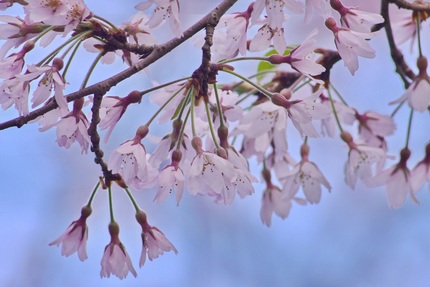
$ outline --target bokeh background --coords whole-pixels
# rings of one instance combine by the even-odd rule
[[[89,219],[88,261],[81,263],[75,255],[65,258],[60,255],[60,248],[47,246],[55,239],[79,216],[81,206],[85,204],[100,174],[99,167],[93,164],[93,154],[81,155],[78,145],[66,150],[57,147],[55,129],[40,134],[36,125],[28,125],[19,129],[13,128],[0,132],[0,286],[15,287],[28,286],[63,287],[86,286],[358,286],[429,286],[430,282],[430,199],[427,185],[418,195],[421,205],[415,206],[408,200],[400,210],[388,209],[384,189],[369,189],[360,184],[353,191],[344,184],[343,165],[347,158],[347,148],[336,139],[325,138],[310,141],[312,160],[318,164],[332,185],[332,192],[323,191],[322,201],[319,205],[294,206],[286,221],[274,216],[271,228],[262,225],[259,214],[263,186],[257,184],[255,194],[242,200],[238,199],[229,207],[213,203],[210,198],[195,197],[185,194],[178,208],[172,197],[161,205],[153,203],[154,190],[134,191],[138,202],[147,213],[151,224],[160,228],[179,251],[178,255],[168,253],[138,269],[138,262],[141,250],[140,228],[134,220],[134,209],[121,189],[114,189],[116,217],[121,227],[121,238],[129,253],[138,272],[137,279],[130,275],[123,281],[115,277],[100,279],[100,263],[104,248],[109,241],[107,226],[109,220],[107,196],[103,190],[96,195],[92,215]],[[375,60],[360,59],[360,68],[353,78],[341,62],[335,65],[332,75],[333,83],[350,104],[363,112],[371,109],[388,115],[394,108],[385,104],[403,94],[402,83],[394,71],[383,31],[370,42],[378,52]],[[189,75],[199,65],[200,51],[190,41],[149,69],[111,89],[109,95],[125,96],[131,90],[148,88],[153,80],[163,82]],[[146,97],[140,106],[132,106],[118,125],[105,149],[107,155],[122,142],[134,135],[136,127],[150,118],[150,101]],[[133,15],[135,6],[139,1],[108,1],[94,0],[87,3],[91,10],[119,25]],[[424,147],[429,140],[428,115],[415,115],[410,146],[412,150],[411,166],[423,157]],[[221,1],[194,1],[182,0],[181,5],[184,28]],[[402,108],[397,117],[398,133],[388,139],[389,147],[395,154],[404,146],[408,111]],[[289,21],[286,35],[288,43],[299,43],[312,28],[303,24],[302,18],[293,15]],[[71,89],[80,84],[83,68],[96,56],[84,53],[77,59],[79,68],[72,70],[69,79]],[[90,81],[94,82],[114,74],[125,67],[119,60],[112,66],[99,66]],[[381,1],[345,1],[346,5],[358,5],[369,11],[377,11]],[[321,26],[320,42],[323,47],[333,48],[331,33]],[[297,157],[300,142],[296,132],[291,129],[290,152]],[[255,63],[239,63],[236,70],[249,72],[256,69]],[[154,126],[150,131],[161,137],[170,131],[168,126],[158,128]],[[0,112],[0,122],[17,116],[14,110]],[[171,35],[167,27],[156,31],[162,39],[168,39]],[[246,10],[247,1],[240,1],[230,12]],[[151,142],[146,142],[148,150],[156,148]],[[424,41],[425,51],[429,51],[427,37]],[[233,79],[225,76],[220,82]],[[323,22],[316,17],[314,24]],[[408,58],[414,63],[414,55]]]

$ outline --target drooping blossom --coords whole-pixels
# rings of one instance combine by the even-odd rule
[[[265,168],[262,173],[263,174],[263,178],[266,183],[266,188],[263,193],[260,211],[260,216],[262,223],[269,227],[271,226],[272,220],[272,214],[274,213],[283,219],[287,218],[291,209],[293,201],[301,205],[305,205],[306,201],[302,199],[296,197],[292,199],[289,199],[285,197],[280,189],[271,182],[271,178],[270,171]]]
[[[136,9],[142,11],[146,10],[154,4],[156,5],[150,18],[145,24],[151,29],[155,28],[161,25],[168,19],[170,24],[171,31],[173,32],[176,37],[181,37],[183,34],[181,27],[179,16],[180,9],[179,0],[149,0],[140,3],[135,6]]]
[[[100,274],[102,278],[106,277],[110,278],[111,273],[121,279],[125,279],[129,272],[133,274],[137,278],[137,274],[132,264],[130,257],[127,252],[124,246],[119,238],[119,225],[115,222],[111,222],[109,225],[109,232],[111,237],[111,241],[105,248],[104,254],[102,258],[101,265],[101,270]]]
[[[6,58],[4,60],[0,61],[0,77],[6,79],[11,78],[21,73],[22,70],[24,66],[25,61],[24,58],[26,54],[34,48],[34,42],[30,41],[28,41],[19,52],[11,54]]]
[[[342,139],[348,144],[349,150],[348,159],[345,165],[345,181],[351,188],[355,188],[356,183],[358,178],[366,183],[374,176],[375,172],[381,171],[385,160],[385,153],[383,149],[366,145],[358,144],[354,142],[352,137],[349,133],[344,131],[341,135]]]
[[[304,40],[301,45],[291,50],[290,54],[286,56],[278,55],[273,55],[269,56],[269,62],[273,64],[277,64],[286,63],[290,64],[292,68],[304,75],[311,77],[311,75],[315,76],[320,74],[326,70],[323,66],[317,63],[311,59],[314,52],[317,47],[317,42],[314,38],[318,33],[318,29],[314,29]]]
[[[135,90],[135,91],[130,92],[127,96],[122,98],[113,96],[105,96],[102,101],[100,109],[100,116],[101,120],[99,125],[101,130],[108,129],[103,142],[107,142],[113,130],[120,119],[130,104],[141,102],[140,101],[142,97],[141,92]]]
[[[249,45],[249,51],[254,52],[263,51],[270,47],[271,43],[273,43],[273,46],[279,55],[283,55],[286,49],[287,45],[285,38],[284,32],[284,28],[273,28],[269,26],[266,22],[257,32],[253,39],[251,41]],[[267,18],[266,21],[267,22]]]
[[[239,53],[242,55],[246,55],[247,43],[247,32],[249,24],[249,20],[251,16],[253,9],[254,3],[251,3],[246,11],[242,12],[238,12],[230,14],[224,14],[220,19],[219,24],[215,27],[214,42],[215,47],[220,41],[223,48],[221,49],[215,49],[216,52],[222,52],[222,54],[218,54],[215,59],[228,59],[233,57]],[[225,30],[225,34],[220,37],[219,32],[223,33]]]
[[[393,134],[396,128],[395,122],[392,117],[374,112],[365,112],[364,114],[360,114],[356,111],[356,117],[359,123],[359,135],[364,141],[366,143],[370,145],[380,142],[380,139]]]
[[[309,150],[309,146],[307,144],[303,144],[301,148],[301,154],[302,160],[290,171],[289,171],[284,179],[282,192],[287,199],[293,199],[298,191],[300,187],[302,187],[305,197],[308,202],[312,204],[319,203],[321,198],[322,192],[321,185],[325,186],[328,191],[331,191],[331,187],[329,183],[315,163],[308,161]]]
[[[92,210],[90,206],[84,206],[81,211],[81,215],[79,219],[75,221],[73,221],[67,229],[60,237],[49,244],[50,246],[55,245],[57,246],[62,245],[62,249],[61,251],[62,255],[67,257],[76,252],[77,252],[79,258],[82,262],[88,258],[86,250],[86,246],[88,237],[88,228],[86,224],[86,220],[91,214]]]
[[[213,196],[217,202],[222,202],[227,205],[232,204],[235,196],[235,192],[234,183],[236,179],[236,175],[234,165],[222,157],[217,154],[203,150],[201,139],[195,136],[192,141],[193,146],[197,154],[194,158],[189,169],[188,175],[188,179],[186,183],[188,190],[191,195],[204,195]]]
[[[407,161],[409,158],[411,153],[408,148],[403,148],[400,153],[400,159],[398,163],[389,168],[379,172],[373,178],[368,181],[369,184],[373,186],[380,186],[384,185],[386,190],[388,202],[389,207],[394,208],[400,208],[404,203],[408,194],[409,194],[411,199],[414,203],[419,204],[418,200],[415,196],[413,187],[414,185],[411,178],[411,173],[407,166]]]
[[[330,3],[333,9],[339,12],[340,16],[341,16],[340,20],[343,27],[347,28],[353,31],[365,33],[370,33],[373,26],[384,22],[384,18],[381,15],[373,13],[362,11],[355,7],[346,7],[342,4],[340,0],[331,0]]]
[[[396,100],[390,103],[391,104],[400,103],[407,100],[410,107],[417,111],[423,112],[429,109],[430,103],[430,92],[429,94],[430,86],[430,78],[427,72],[428,61],[426,57],[420,56],[417,61],[417,66],[419,70],[419,73],[411,84],[408,88],[403,96]]]
[[[108,160],[108,164],[113,173],[119,173],[123,178],[126,184],[128,185],[132,184],[136,186],[135,180],[143,184],[151,182],[154,180],[151,167],[148,163],[148,159],[145,147],[140,141],[148,134],[149,130],[147,126],[140,126],[138,129],[134,138],[123,143],[112,153]]]
[[[157,258],[165,252],[173,251],[176,255],[178,252],[174,246],[167,238],[157,227],[149,225],[146,214],[142,211],[138,211],[136,214],[136,219],[143,229],[141,234],[143,246],[141,256],[139,262],[139,266],[141,267],[145,264],[147,256],[150,261]]]
[[[43,75],[39,82],[37,87],[33,94],[31,101],[33,102],[32,107],[36,107],[43,103],[48,99],[51,94],[52,90],[54,90],[54,97],[57,104],[61,109],[66,110],[68,109],[66,98],[64,96],[65,82],[59,71],[63,68],[63,62],[61,58],[55,58],[51,67],[47,65],[40,67],[34,65],[28,66],[28,72],[24,75],[22,75],[22,78],[27,81],[31,81]]]
[[[82,110],[84,102],[83,98],[74,101],[73,110],[68,114],[60,119],[56,125],[57,143],[61,147],[69,148],[74,142],[78,142],[81,147],[81,153],[87,153],[90,141],[89,135],[88,134],[89,122]]]
[[[179,149],[172,152],[172,159],[171,163],[162,169],[157,177],[157,181],[158,185],[157,192],[155,196],[154,201],[160,204],[175,190],[176,192],[176,199],[178,206],[182,197],[185,185],[185,176],[183,171],[179,166],[182,157],[182,153]]]
[[[412,169],[410,178],[411,178],[413,192],[415,193],[419,191],[423,186],[426,181],[429,185],[429,190],[430,188],[430,143],[426,145],[425,151],[425,155],[424,159],[417,163],[415,167]]]
[[[165,105],[162,112],[160,117],[158,118],[159,123],[164,123],[170,119],[171,119],[180,103],[183,99],[188,89],[189,82],[181,83],[173,84],[163,88],[152,94],[151,101],[161,107],[161,106]]]
[[[235,181],[233,184],[235,190],[242,199],[243,197],[254,194],[254,188],[253,183],[258,182],[257,178],[249,172],[249,166],[248,162],[242,154],[234,149],[231,145],[227,150],[228,151],[227,156],[227,160],[232,163],[235,169],[236,176]]]
[[[29,86],[29,82],[24,80],[20,78],[15,77],[15,78],[4,80],[0,85],[0,104],[4,111],[14,105],[20,116],[27,115],[29,112],[28,101],[30,88]]]
[[[254,7],[254,12],[252,16],[253,20],[259,17],[264,8],[265,9],[269,23],[269,26],[273,28],[282,28],[284,22],[286,18],[286,14],[285,14],[284,10],[287,9],[296,13],[304,13],[304,5],[301,1],[297,0],[256,0]]]
[[[352,75],[356,72],[359,66],[358,61],[358,56],[369,58],[374,58],[376,54],[375,55],[375,50],[371,48],[367,41],[375,35],[372,33],[366,33],[356,32],[346,28],[338,27],[334,18],[329,17],[325,22],[326,27],[332,31],[334,35],[334,41],[337,49],[340,55],[343,60],[346,67],[348,68]]]

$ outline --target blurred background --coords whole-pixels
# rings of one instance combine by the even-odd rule
[[[102,190],[97,193],[93,207],[93,213],[89,219],[88,259],[81,263],[75,254],[66,258],[61,256],[61,248],[47,246],[55,239],[80,215],[80,209],[86,202],[100,175],[99,167],[93,164],[93,154],[81,155],[77,144],[66,150],[57,147],[55,129],[40,133],[36,124],[1,131],[0,142],[0,239],[0,286],[17,287],[26,286],[63,287],[86,286],[353,286],[428,286],[430,281],[430,198],[427,186],[417,195],[422,205],[416,206],[408,200],[402,208],[397,210],[389,209],[384,189],[370,189],[359,183],[354,191],[344,184],[343,166],[347,158],[347,148],[337,139],[324,138],[310,141],[311,160],[318,164],[332,186],[332,193],[323,190],[322,202],[318,205],[294,206],[286,221],[273,216],[271,228],[262,225],[259,214],[263,185],[257,183],[255,195],[242,200],[238,199],[229,207],[211,202],[211,198],[190,196],[186,192],[178,208],[173,196],[160,205],[153,204],[154,190],[133,191],[141,207],[147,212],[149,223],[160,228],[179,251],[178,255],[169,252],[139,269],[138,262],[141,251],[140,227],[134,219],[134,210],[123,191],[114,188],[116,219],[121,227],[120,237],[131,257],[138,274],[137,279],[130,275],[123,281],[115,277],[100,279],[100,263],[104,249],[110,240],[107,228],[109,220],[107,194]],[[371,41],[371,46],[378,51],[375,60],[360,59],[360,67],[355,76],[351,76],[341,61],[333,68],[332,82],[351,105],[361,112],[372,110],[389,115],[394,108],[385,104],[403,95],[404,89],[391,61],[383,31]],[[124,96],[133,89],[142,90],[151,86],[151,81],[165,82],[189,75],[199,66],[200,51],[190,41],[145,71],[110,89],[109,95]],[[132,106],[117,126],[105,148],[106,156],[122,142],[134,136],[136,127],[151,116],[147,109],[150,104],[149,98],[144,98],[141,105]],[[108,1],[94,0],[87,3],[91,10],[119,25],[134,14],[134,6],[140,1]],[[412,150],[410,168],[424,156],[424,147],[429,138],[428,115],[415,115],[410,146]],[[189,27],[193,21],[221,1],[196,1],[181,0],[183,28]],[[300,43],[313,27],[303,25],[302,18],[292,15],[287,24],[287,43]],[[396,118],[398,133],[388,139],[389,148],[397,155],[405,141],[408,110],[402,109]],[[101,80],[125,68],[119,59],[111,66],[99,65],[89,82]],[[381,1],[342,1],[349,5],[361,6],[364,10],[377,12]],[[290,152],[297,158],[301,142],[295,130],[290,129]],[[322,26],[319,41],[323,47],[334,48],[331,32]],[[80,84],[83,68],[71,70],[69,91]],[[235,64],[237,71],[256,71],[256,62]],[[88,65],[96,55],[81,53],[78,66]],[[169,132],[170,126],[154,127],[150,131],[160,137]],[[8,110],[0,113],[1,122],[17,116],[16,111]],[[171,35],[167,26],[156,31],[166,41]],[[240,1],[230,12],[244,11],[248,3]],[[151,151],[156,147],[148,141],[145,146]],[[220,77],[219,82],[235,80],[229,77]],[[322,23],[322,19],[316,17],[312,24]],[[252,165],[255,174],[259,174],[259,169]],[[410,63],[415,63],[414,56],[409,56]],[[428,43],[424,42],[425,51],[429,51]],[[2,16],[9,11],[1,11]]]

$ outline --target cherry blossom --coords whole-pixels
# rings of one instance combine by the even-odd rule
[[[116,276],[121,279],[125,279],[129,272],[133,274],[137,278],[137,274],[133,266],[130,258],[124,246],[119,238],[119,225],[115,222],[111,222],[109,225],[109,230],[111,237],[111,241],[105,248],[104,254],[102,258],[101,265],[101,271],[100,273],[101,277],[108,277],[112,274]]]
[[[398,163],[389,168],[379,172],[374,177],[369,180],[370,185],[374,186],[378,186],[385,185],[389,207],[394,208],[400,208],[404,203],[408,194],[410,195],[411,199],[414,203],[419,204],[419,203],[414,194],[413,185],[410,172],[407,166],[407,161],[411,154],[409,149],[405,148],[400,151],[400,159]]]
[[[426,181],[429,185],[429,189],[430,187],[430,144],[427,144],[426,148],[425,149],[425,155],[424,159],[417,163],[415,167],[412,169],[410,179],[411,179],[412,187],[414,193],[418,192],[423,186]]]
[[[254,7],[255,10],[253,14],[253,19],[259,16],[262,12],[265,7],[265,9],[269,23],[269,26],[273,28],[282,28],[284,22],[286,17],[285,18],[284,10],[285,8],[292,11],[296,13],[304,13],[304,4],[297,0],[256,0]]]
[[[396,100],[391,102],[391,104],[400,103],[407,100],[410,107],[417,111],[422,112],[427,111],[430,104],[430,93],[428,92],[430,88],[430,78],[427,73],[428,62],[426,57],[420,56],[417,61],[417,65],[419,70],[419,74],[408,88],[403,96]]]
[[[283,55],[287,45],[285,38],[284,32],[284,28],[274,28],[270,27],[268,23],[266,23],[259,29],[257,33],[251,41],[248,49],[252,52],[256,52],[265,50],[270,47],[270,45],[273,41],[273,46],[279,55]]]
[[[219,155],[209,152],[203,150],[201,140],[200,138],[195,137],[192,141],[197,154],[191,164],[188,174],[187,186],[188,190],[191,195],[198,195],[196,194],[213,196],[217,202],[222,202],[227,205],[232,204],[235,196],[235,189],[234,184],[237,177],[234,165]]]
[[[302,160],[290,171],[289,171],[284,179],[282,192],[288,200],[289,199],[293,199],[301,186],[307,201],[312,204],[320,202],[322,192],[321,185],[325,186],[330,192],[331,188],[329,183],[315,163],[308,161],[309,147],[305,143],[301,148],[301,152]]]
[[[365,183],[374,176],[375,169],[377,172],[381,170],[385,161],[385,153],[383,149],[366,145],[357,144],[353,141],[352,137],[349,133],[344,131],[341,135],[342,139],[348,144],[349,149],[348,160],[345,166],[345,181],[351,188],[355,188],[357,178],[361,179]]]
[[[331,0],[330,3],[333,8],[338,11],[341,16],[340,20],[342,25],[343,26],[352,30],[353,31],[365,33],[370,33],[373,25],[379,24],[384,22],[384,18],[381,15],[373,13],[362,11],[357,8],[353,7],[344,7],[340,0]]]
[[[22,71],[24,64],[24,58],[26,54],[34,48],[34,44],[32,41],[28,41],[18,53],[14,53],[8,56],[7,58],[0,62],[0,77],[4,78],[6,79],[11,78],[17,75]]]
[[[252,175],[249,171],[249,166],[247,161],[243,155],[235,150],[234,147],[230,146],[227,151],[228,151],[227,155],[227,160],[233,164],[235,168],[236,178],[234,184],[234,188],[241,198],[244,198],[245,196],[252,195],[254,191],[253,183],[258,182],[255,176]]]
[[[108,164],[113,173],[120,173],[127,185],[132,183],[136,179],[141,182],[145,183],[152,180],[152,176],[149,165],[145,147],[141,144],[141,140],[147,135],[149,131],[147,126],[141,126],[137,131],[134,138],[123,143],[113,152],[109,158]]]
[[[373,37],[375,35],[372,33],[362,33],[349,30],[349,29],[338,27],[335,20],[330,17],[325,22],[326,27],[332,31],[334,35],[335,39],[335,44],[338,51],[340,55],[343,60],[346,67],[348,68],[352,75],[354,75],[358,68],[358,56],[369,58],[375,58],[375,52],[370,46],[366,40]]]
[[[104,139],[104,143],[108,141],[111,134],[117,123],[120,119],[130,104],[140,102],[142,96],[139,91],[131,91],[126,97],[122,98],[110,96],[104,97],[101,104],[100,113],[100,119],[101,117],[100,126],[100,130],[108,129]]]
[[[321,16],[324,18],[329,18],[332,14],[332,10],[329,3],[331,1],[327,0],[306,0],[305,2],[306,6],[305,15],[305,23],[309,23],[314,10]]]
[[[147,256],[151,261],[157,258],[165,252],[173,251],[176,255],[178,252],[174,246],[160,230],[156,227],[149,225],[146,214],[142,211],[138,211],[136,214],[136,219],[142,228],[142,239],[143,247],[141,255],[139,262],[139,266],[142,267],[146,261]]]
[[[179,150],[175,150],[172,154],[172,162],[161,170],[159,174],[157,179],[158,183],[158,187],[156,195],[154,199],[159,204],[163,202],[175,188],[176,194],[176,199],[178,206],[182,196],[185,185],[185,176],[183,171],[179,166],[182,156],[182,152]]]
[[[76,252],[77,252],[79,258],[82,262],[88,258],[86,250],[86,246],[88,237],[88,228],[86,224],[86,220],[91,214],[92,210],[90,206],[84,206],[81,211],[81,217],[77,220],[72,222],[67,229],[60,237],[49,244],[50,246],[55,245],[62,245],[62,255],[67,257]]]
[[[161,25],[168,19],[170,24],[171,31],[173,32],[176,37],[181,37],[183,33],[181,28],[179,16],[180,8],[178,0],[150,0],[139,3],[135,8],[138,10],[143,11],[155,4],[156,6],[151,17],[145,24],[150,28],[155,28]]]
[[[26,115],[29,113],[28,102],[30,88],[29,86],[29,82],[24,80],[20,78],[15,77],[15,78],[4,80],[0,85],[0,104],[4,111],[14,105],[20,116]]]
[[[291,65],[291,67],[299,72],[304,75],[311,77],[311,75],[318,75],[326,70],[323,66],[311,60],[311,56],[316,48],[317,46],[317,41],[313,37],[317,36],[318,30],[314,29],[304,40],[301,45],[291,50],[290,54],[286,56],[277,55],[273,55],[269,56],[270,63],[275,64],[287,63]]]
[[[61,118],[57,124],[56,122],[57,131],[56,129],[57,139],[57,144],[61,147],[69,148],[74,142],[78,142],[81,147],[81,153],[87,153],[90,141],[88,133],[89,123],[87,118],[82,111],[83,103],[83,99],[79,99],[74,101],[74,106],[72,112]]]

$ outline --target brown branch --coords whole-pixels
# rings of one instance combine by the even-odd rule
[[[405,89],[411,84],[407,78],[414,79],[416,75],[410,68],[405,61],[402,53],[397,47],[394,40],[393,33],[391,25],[389,13],[388,4],[392,0],[382,0],[381,5],[381,15],[385,21],[385,29],[388,42],[391,54],[391,56],[396,68],[396,72],[400,75],[401,78],[404,83]]]
[[[386,2],[391,3],[396,5],[400,8],[407,9],[411,10],[416,11],[430,12],[430,3],[426,2],[420,2],[418,1],[410,2],[403,0],[385,0]]]
[[[152,52],[145,58],[139,61],[136,65],[132,66],[117,74],[107,79],[87,87],[81,90],[71,93],[66,96],[68,102],[76,100],[92,94],[100,94],[104,95],[109,89],[147,67],[158,60],[190,38],[198,32],[206,27],[210,23],[218,22],[219,18],[238,0],[225,0],[200,20],[185,31],[182,37],[173,39],[161,45],[156,46]],[[25,116],[15,118],[0,124],[0,131],[14,126],[18,128],[44,114],[58,107],[55,101],[33,111]]]

